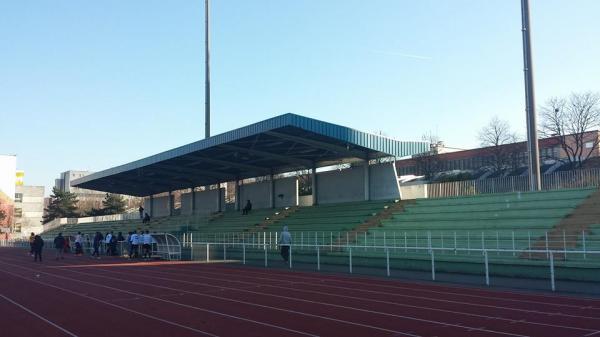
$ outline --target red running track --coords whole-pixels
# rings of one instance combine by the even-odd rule
[[[36,264],[23,249],[3,248],[0,253],[0,336],[224,336],[540,336],[600,336],[600,299],[569,297],[551,294],[532,294],[382,279],[245,267],[238,265],[186,263],[148,263],[114,259],[95,260],[88,257],[67,256],[61,261],[47,260]]]

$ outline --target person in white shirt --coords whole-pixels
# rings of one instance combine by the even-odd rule
[[[75,247],[76,247],[75,251],[76,255],[83,255],[83,249],[82,251],[83,241],[83,237],[81,233],[79,231],[75,237]]]
[[[104,244],[105,242],[105,247],[106,251],[105,252],[107,256],[110,256],[111,254],[111,245],[110,245],[112,238],[112,234],[108,232],[107,233],[105,237]]]
[[[129,257],[132,258],[134,257],[137,258],[139,257],[138,252],[138,248],[140,241],[140,236],[137,232],[134,232],[130,235],[131,249]]]
[[[285,262],[288,263],[289,259],[290,246],[292,242],[292,238],[290,233],[288,230],[288,226],[284,226],[279,241],[281,251],[281,255]]]
[[[150,235],[148,230],[147,229],[143,235],[142,234],[143,250],[143,256],[144,260],[146,258],[150,259],[151,257],[152,236]]]

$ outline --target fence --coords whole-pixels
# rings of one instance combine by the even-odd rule
[[[600,266],[600,238],[585,231],[578,233],[555,233],[537,229],[507,231],[432,231],[422,230],[395,232],[376,232],[372,234],[347,232],[292,232],[291,255],[288,268],[293,268],[294,264],[300,262],[304,265],[313,265],[316,270],[321,270],[326,265],[342,265],[352,274],[357,267],[378,268],[389,277],[392,269],[403,270],[407,264],[398,261],[416,259],[422,266],[424,259],[430,262],[432,280],[436,279],[436,263],[444,265],[444,271],[448,271],[448,263],[469,264],[471,270],[479,264],[484,271],[485,283],[489,286],[491,271],[503,276],[502,268],[521,269],[514,273],[509,270],[508,275],[520,274],[525,278],[529,272],[532,278],[550,278],[551,289],[555,291],[555,267],[561,268],[561,277],[573,277],[571,270],[579,269],[596,272]],[[217,261],[239,262],[243,264],[251,263],[268,266],[278,259],[279,233],[273,232],[251,233],[183,233],[181,239],[184,248],[188,250],[190,259],[212,262]],[[459,273],[461,266],[454,269]]]
[[[495,178],[476,180],[436,183],[427,184],[427,197],[431,198],[435,198],[457,196],[465,196],[481,194],[516,192],[522,192],[529,191],[529,176],[511,176],[509,177]],[[549,174],[544,174],[541,176],[542,190],[551,190],[575,188],[596,187],[600,186],[600,169],[582,169],[580,170],[562,171]]]

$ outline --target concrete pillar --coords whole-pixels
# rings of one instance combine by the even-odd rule
[[[173,196],[171,191],[169,191],[168,194],[168,200],[169,206],[168,204],[169,210],[169,216],[171,216],[173,215],[174,205],[174,196]]]
[[[312,191],[313,201],[313,205],[318,205],[318,190],[316,166],[316,164],[313,164],[312,170],[311,173]]]
[[[196,193],[193,187],[192,186],[191,193],[191,212],[192,214],[195,213],[196,207]]]
[[[275,195],[275,186],[274,177],[272,173],[270,176],[270,202],[271,208],[275,208],[275,200],[276,202]]]
[[[150,204],[150,208],[149,212],[151,217],[155,216],[154,215],[154,200],[153,195],[150,195],[149,200]]]
[[[370,166],[368,161],[367,159],[364,163],[364,200],[367,201],[371,200],[370,193],[370,177],[371,173]]]
[[[218,212],[222,212],[222,194],[221,183],[217,184],[218,191],[217,195],[218,201],[217,200],[218,208]]]
[[[236,185],[235,183],[236,189],[235,191],[236,195],[236,210],[239,211],[240,211],[241,207],[241,202],[240,198],[241,198],[240,188],[241,190],[240,181],[236,179]]]

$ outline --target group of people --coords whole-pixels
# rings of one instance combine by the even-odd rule
[[[108,232],[104,235],[98,231],[94,235],[92,240],[88,234],[77,233],[74,238],[75,246],[75,255],[80,256],[84,255],[84,246],[93,248],[91,256],[100,259],[101,252],[108,256],[113,256],[124,255],[126,248],[129,258],[139,258],[150,259],[152,256],[152,244],[157,243],[148,230],[145,231],[131,231],[125,238],[120,231],[115,235],[112,231]],[[70,238],[59,233],[53,240],[53,247],[55,250],[55,259],[60,260],[64,259],[64,253],[70,253],[71,249],[70,244]],[[35,262],[42,261],[42,252],[44,245],[44,241],[41,236],[31,233],[29,240],[30,248],[30,254],[34,259]]]
[[[140,219],[142,219],[142,223],[145,224],[149,224],[150,222],[150,216],[148,213],[144,213],[144,209],[141,205],[138,210],[139,212]]]

